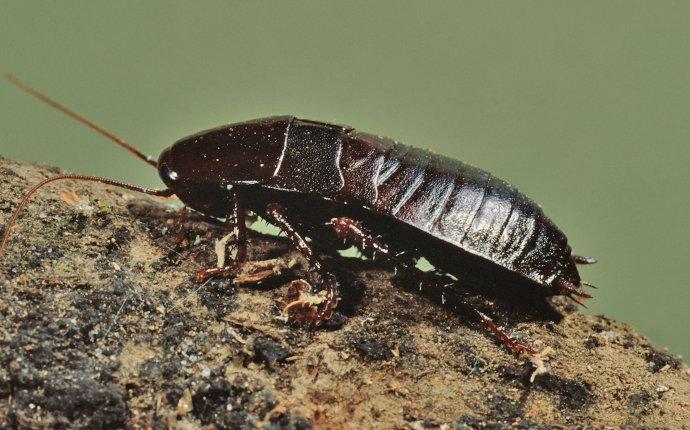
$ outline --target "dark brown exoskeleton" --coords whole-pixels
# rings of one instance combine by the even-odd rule
[[[538,288],[546,295],[565,295],[573,299],[586,298],[576,264],[593,263],[593,259],[573,255],[564,234],[544,215],[540,207],[509,184],[484,171],[461,162],[345,126],[281,116],[221,126],[182,139],[162,152],[156,165],[167,189],[157,191],[92,177],[65,175],[47,179],[29,192],[11,219],[0,250],[5,246],[11,224],[28,197],[42,185],[57,179],[83,179],[103,182],[157,195],[177,195],[185,205],[205,215],[232,220],[237,250],[235,260],[225,267],[202,270],[197,275],[198,282],[213,276],[233,276],[247,257],[247,235],[245,222],[248,212],[253,212],[283,230],[323,280],[325,294],[323,302],[314,308],[308,320],[317,326],[329,319],[338,302],[338,283],[305,238],[309,236],[314,244],[333,244],[335,239],[358,247],[365,255],[384,259],[399,267],[412,268],[419,257],[424,257],[434,265],[437,272],[449,274],[461,279],[474,278],[498,288]],[[471,311],[506,345],[515,352],[535,351],[506,334],[486,315],[470,306]],[[11,78],[26,90],[101,132],[106,133],[103,129]],[[146,157],[108,132],[110,137],[141,158]]]

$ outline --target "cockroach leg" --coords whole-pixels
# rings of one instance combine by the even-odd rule
[[[195,279],[197,283],[202,283],[210,278],[215,277],[233,277],[237,274],[239,269],[242,266],[234,263],[223,267],[216,267],[205,269],[201,269],[197,271]]]
[[[363,254],[375,259],[377,255],[384,257],[390,257],[390,253],[388,247],[384,244],[380,242],[370,234],[366,233],[358,222],[348,217],[341,217],[337,218],[333,218],[330,223],[335,231],[336,235],[347,242],[354,244]]]
[[[178,219],[176,223],[176,240],[177,244],[182,245],[186,240],[186,235],[187,233],[185,225],[186,218],[187,212],[187,206],[183,205],[180,209],[178,213]]]
[[[247,260],[247,224],[246,226],[247,214],[246,203],[244,197],[238,192],[234,193],[233,206],[233,217],[235,221],[234,228],[235,239],[236,239],[237,252],[234,258],[234,262],[241,264]]]
[[[232,217],[234,221],[233,228],[233,232],[235,239],[233,242],[236,247],[236,254],[231,263],[221,267],[217,267],[199,270],[196,274],[196,282],[201,283],[212,277],[234,277],[247,259],[247,231],[246,222],[247,212],[244,199],[239,193],[235,193],[233,200],[233,212]]]
[[[595,258],[586,256],[581,256],[573,254],[571,256],[572,261],[576,264],[583,265],[595,264],[597,261]]]
[[[435,273],[423,272],[416,268],[411,269],[416,271],[418,276],[426,278],[428,283],[432,283],[436,285],[442,285],[443,291],[441,301],[445,305],[445,290],[453,293],[452,302],[454,306],[462,308],[477,320],[502,344],[512,352],[516,354],[526,353],[532,355],[538,354],[538,351],[526,344],[519,341],[494,322],[492,318],[482,312],[460,295],[462,286],[441,273]]]
[[[397,266],[414,267],[416,263],[416,259],[411,255],[405,251],[397,252],[392,252],[388,246],[379,239],[368,233],[362,228],[361,224],[352,218],[344,217],[332,218],[329,223],[335,231],[336,235],[348,243],[353,245],[360,250],[362,254],[373,260],[386,260]]]
[[[306,259],[312,270],[319,272],[322,276],[325,288],[323,289],[324,298],[323,302],[318,305],[316,312],[312,315],[310,323],[315,326],[320,326],[330,318],[339,300],[337,280],[333,274],[325,270],[321,261],[304,239],[289,221],[285,208],[281,205],[277,203],[269,203],[266,209],[266,216],[267,220],[277,226],[285,233],[291,241],[293,245]]]
[[[508,334],[489,317],[470,305],[464,304],[467,306],[476,314],[486,329],[492,333],[498,340],[515,354],[526,353],[533,355],[538,354],[538,351],[531,347],[523,343],[518,341],[513,337]]]
[[[432,282],[438,283],[448,289],[455,290],[461,288],[456,282],[448,282],[449,278],[439,274],[422,272],[409,262],[398,259],[397,254],[393,254],[388,247],[378,239],[365,232],[358,222],[350,218],[342,217],[332,219],[330,223],[338,236],[358,247],[363,254],[368,255],[375,253],[400,268],[412,272],[417,277],[425,278]],[[535,355],[538,351],[512,337],[500,327],[488,316],[460,297],[454,297],[454,303],[470,311],[484,326],[490,332],[504,345],[512,352],[517,354],[524,353]]]
[[[237,274],[232,281],[233,285],[240,287],[253,285],[254,286],[260,285],[265,282],[282,278],[291,273],[293,268],[298,262],[294,259],[286,259],[279,258],[275,259],[254,261],[247,261],[239,269]]]
[[[292,280],[288,287],[288,291],[283,300],[279,301],[283,305],[282,314],[286,316],[288,321],[299,323],[310,323],[316,319],[317,307],[320,302],[320,298],[312,293],[312,288],[309,283],[302,279]]]

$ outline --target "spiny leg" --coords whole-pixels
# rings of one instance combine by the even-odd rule
[[[237,252],[232,262],[222,267],[217,267],[199,270],[196,274],[196,282],[201,283],[211,277],[225,277],[234,276],[243,263],[245,263],[247,258],[247,229],[246,224],[247,212],[244,199],[241,194],[235,193],[233,200],[233,212],[232,216],[234,220],[233,229],[234,240],[232,243],[236,248]]]
[[[176,223],[176,240],[177,244],[182,245],[186,240],[186,231],[185,224],[187,212],[187,206],[183,205],[180,209],[178,213],[178,219]]]
[[[351,244],[358,248],[362,254],[373,260],[381,259],[390,263],[398,267],[414,267],[416,263],[415,258],[406,258],[405,252],[393,253],[388,246],[372,235],[366,232],[356,220],[346,217],[333,218],[329,223],[335,231],[336,235],[342,239],[347,243]]]
[[[309,316],[310,321],[313,325],[317,326],[321,325],[330,318],[339,301],[338,288],[337,282],[335,276],[331,273],[325,270],[321,261],[304,239],[296,230],[290,222],[284,207],[277,203],[269,203],[266,209],[266,216],[267,220],[274,224],[287,234],[293,245],[306,259],[312,270],[316,271],[321,274],[325,285],[325,297],[323,303],[320,303],[315,312]]]
[[[338,236],[359,248],[362,253],[373,259],[377,257],[384,259],[400,268],[429,281],[437,283],[445,288],[454,287],[456,291],[459,285],[441,274],[423,272],[415,267],[414,262],[402,260],[390,250],[388,246],[373,236],[365,232],[358,222],[350,218],[340,217],[331,220],[331,224]],[[534,355],[539,352],[520,342],[507,333],[488,316],[460,297],[454,297],[454,302],[471,312],[499,341],[514,353],[526,353]]]

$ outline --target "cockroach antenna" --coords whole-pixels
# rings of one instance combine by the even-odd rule
[[[26,205],[31,196],[41,188],[49,183],[60,180],[76,180],[97,182],[151,195],[168,197],[174,194],[173,190],[166,189],[156,190],[102,177],[73,174],[65,174],[51,177],[44,180],[33,187],[25,194],[7,223],[0,245],[0,257],[4,250],[10,237],[11,229],[15,223],[21,211]],[[6,72],[5,75],[6,79],[27,93],[43,101],[52,107],[64,113],[113,141],[128,151],[157,169],[157,162],[153,160],[114,134],[103,127],[68,108],[29,86],[11,74]]]
[[[11,229],[16,221],[21,211],[26,205],[31,196],[41,188],[49,183],[60,180],[77,180],[95,182],[101,183],[151,195],[163,197],[171,197],[174,193],[172,190],[166,189],[157,190],[130,184],[110,179],[92,176],[71,174],[59,175],[48,178],[42,181],[30,189],[24,196],[14,211],[7,224],[0,245],[0,255],[1,257],[10,237]]]
[[[92,129],[111,140],[139,158],[146,162],[152,166],[157,168],[157,162],[150,157],[146,155],[103,127],[91,120],[79,114],[31,87],[10,73],[6,72],[4,74],[7,80],[29,94],[35,97]]]

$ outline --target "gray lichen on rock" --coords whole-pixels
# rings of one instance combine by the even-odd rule
[[[690,375],[686,366],[671,354],[656,350],[630,327],[603,317],[588,316],[559,305],[562,318],[523,318],[509,307],[499,316],[513,332],[541,349],[550,347],[548,371],[529,382],[535,366],[528,358],[513,356],[477,326],[433,301],[433,296],[392,285],[393,272],[372,262],[341,258],[334,261],[344,279],[341,311],[326,328],[315,330],[289,325],[279,315],[289,280],[308,276],[301,261],[283,239],[254,234],[251,238],[250,259],[299,259],[291,273],[256,287],[240,288],[228,279],[211,280],[200,288],[193,280],[196,269],[215,263],[213,240],[224,236],[223,226],[194,216],[187,225],[190,244],[178,247],[174,236],[175,212],[170,206],[104,186],[69,182],[47,187],[30,202],[0,263],[0,361],[0,419],[6,427],[131,427],[304,429],[309,428],[578,428],[631,427],[686,428],[690,422]],[[0,223],[4,226],[24,190],[57,170],[0,159]]]

